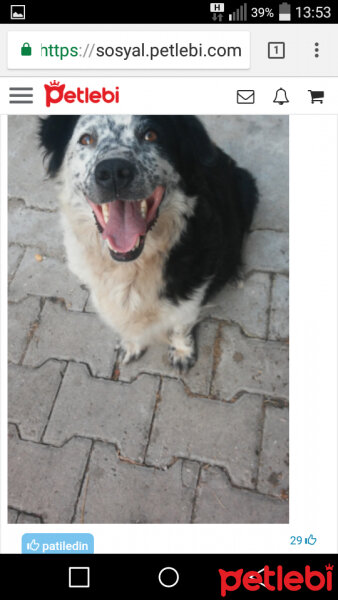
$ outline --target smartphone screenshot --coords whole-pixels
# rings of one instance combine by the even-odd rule
[[[33,2],[17,5],[4,3],[0,10],[0,182],[1,311],[0,559],[4,581],[21,594],[54,590],[64,596],[110,593],[153,598],[235,598],[242,592],[335,593],[337,554],[337,346],[338,14],[336,2],[229,1],[212,3],[203,1],[195,5],[85,5],[62,3],[50,8]]]

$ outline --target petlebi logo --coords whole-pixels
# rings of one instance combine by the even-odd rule
[[[82,104],[94,103],[96,104],[101,102],[110,103],[119,103],[119,88],[117,85],[113,90],[103,87],[99,90],[92,90],[87,87],[81,87],[79,86],[75,89],[66,89],[66,84],[61,84],[55,80],[47,84],[43,84],[46,92],[46,105],[48,108],[52,104],[57,104],[63,101],[67,103],[71,103],[78,102]]]
[[[278,565],[275,569],[271,569],[267,564],[259,571],[252,570],[244,572],[244,568],[234,571],[219,570],[221,581],[221,597],[228,597],[230,593],[244,588],[248,591],[258,591],[262,585],[269,591],[303,591],[307,589],[314,592],[322,590],[328,591],[332,591],[332,577],[333,565],[327,564],[321,571],[317,570],[312,570],[309,565],[305,565],[304,572],[296,570],[284,570],[283,565]]]

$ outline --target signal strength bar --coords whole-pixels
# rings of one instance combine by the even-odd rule
[[[244,5],[240,5],[240,7],[235,11],[229,14],[229,21],[240,21],[244,22],[247,21],[247,3],[244,3]]]

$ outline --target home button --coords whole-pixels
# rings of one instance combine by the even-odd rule
[[[173,587],[178,583],[179,579],[179,574],[177,570],[171,567],[164,567],[160,572],[158,576],[159,581],[161,585],[167,588],[169,588]]]

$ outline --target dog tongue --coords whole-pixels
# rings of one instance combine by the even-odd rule
[[[140,235],[145,235],[147,223],[140,213],[140,202],[122,201],[117,199],[109,203],[109,217],[102,234],[103,238],[108,240],[113,248],[116,252],[124,253],[130,251],[135,245]]]

